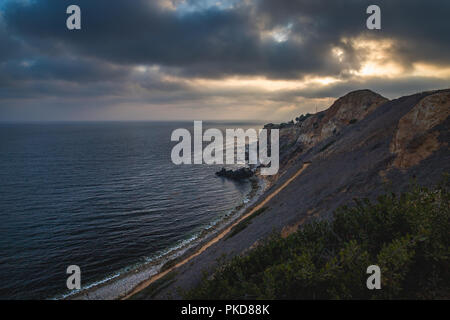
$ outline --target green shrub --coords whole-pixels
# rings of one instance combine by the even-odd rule
[[[184,293],[185,297],[191,299],[415,299],[450,298],[450,245],[450,219],[448,179],[434,188],[430,189],[413,185],[410,191],[399,196],[391,193],[380,196],[376,202],[372,203],[366,199],[356,200],[354,205],[341,207],[335,213],[333,221],[316,221],[306,225],[300,230],[284,239],[277,234],[273,235],[263,243],[245,255],[235,257],[215,271],[212,277],[204,277],[198,287]],[[381,268],[381,290],[367,290],[366,281],[369,275],[365,273],[368,266],[375,264]]]

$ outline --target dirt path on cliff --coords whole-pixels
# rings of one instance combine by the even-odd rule
[[[309,163],[304,163],[302,167],[293,175],[288,179],[279,187],[265,198],[248,212],[241,217],[217,235],[212,239],[206,243],[197,251],[184,259],[173,266],[164,271],[157,274],[135,287],[131,292],[125,295],[122,299],[123,300],[127,299],[144,289],[156,281],[162,278],[168,274],[175,269],[185,264],[202,253],[214,244],[223,238],[237,225],[263,207],[280,192],[285,188],[303,172],[309,165]]]

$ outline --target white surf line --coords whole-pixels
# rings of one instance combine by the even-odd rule
[[[229,233],[231,229],[250,216],[260,209],[266,204],[281,191],[285,188],[305,170],[311,163],[304,163],[301,169],[300,169],[291,177],[280,186],[280,187],[270,194],[260,203],[220,233],[208,242],[203,245],[200,249],[191,255],[166,270],[155,275],[149,279],[136,286],[131,292],[125,295],[122,299],[123,300],[127,299],[149,286],[149,285],[162,278],[175,269],[185,264],[202,253],[207,249],[220,240]]]

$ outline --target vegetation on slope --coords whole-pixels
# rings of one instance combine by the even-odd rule
[[[416,186],[412,186],[410,191],[399,196],[391,193],[379,197],[376,203],[372,203],[367,200],[355,200],[355,206],[338,208],[332,221],[317,221],[306,225],[300,230],[284,239],[278,235],[274,235],[264,243],[242,256],[235,257],[228,263],[224,264],[209,278],[205,276],[200,285],[184,294],[185,298],[194,299],[395,299],[411,298],[415,299],[450,298],[450,270],[449,257],[450,232],[449,185],[447,177],[444,182],[432,189]],[[366,274],[367,266],[376,264],[381,268],[381,290],[367,290],[366,281],[370,275]]]

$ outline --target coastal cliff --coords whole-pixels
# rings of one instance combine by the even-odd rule
[[[264,127],[267,129],[280,129],[280,162],[281,166],[280,175],[284,173],[290,166],[298,160],[300,156],[323,141],[333,137],[338,138],[343,130],[347,127],[353,125],[364,118],[375,110],[380,106],[388,101],[388,99],[370,90],[365,89],[351,92],[338,99],[326,110],[313,114],[302,115],[293,122],[279,125],[269,124]],[[278,179],[279,174],[273,180]]]
[[[137,299],[181,298],[180,292],[193,288],[202,282],[202,273],[213,274],[220,258],[221,264],[234,257],[245,255],[261,245],[274,231],[285,239],[310,222],[315,220],[332,221],[333,213],[341,206],[351,204],[355,198],[373,201],[385,192],[398,193],[407,191],[413,179],[426,186],[432,186],[442,179],[443,173],[450,171],[449,132],[450,122],[449,117],[450,89],[438,91],[425,92],[390,100],[369,90],[363,90],[352,92],[338,99],[330,108],[316,114],[299,116],[295,122],[279,125],[273,124],[265,125],[269,129],[280,128],[280,170],[278,175],[271,180],[271,186],[261,198],[260,202],[264,202],[264,209],[231,229],[229,234],[218,239],[199,254],[174,268],[159,283],[153,283],[132,296]]]

